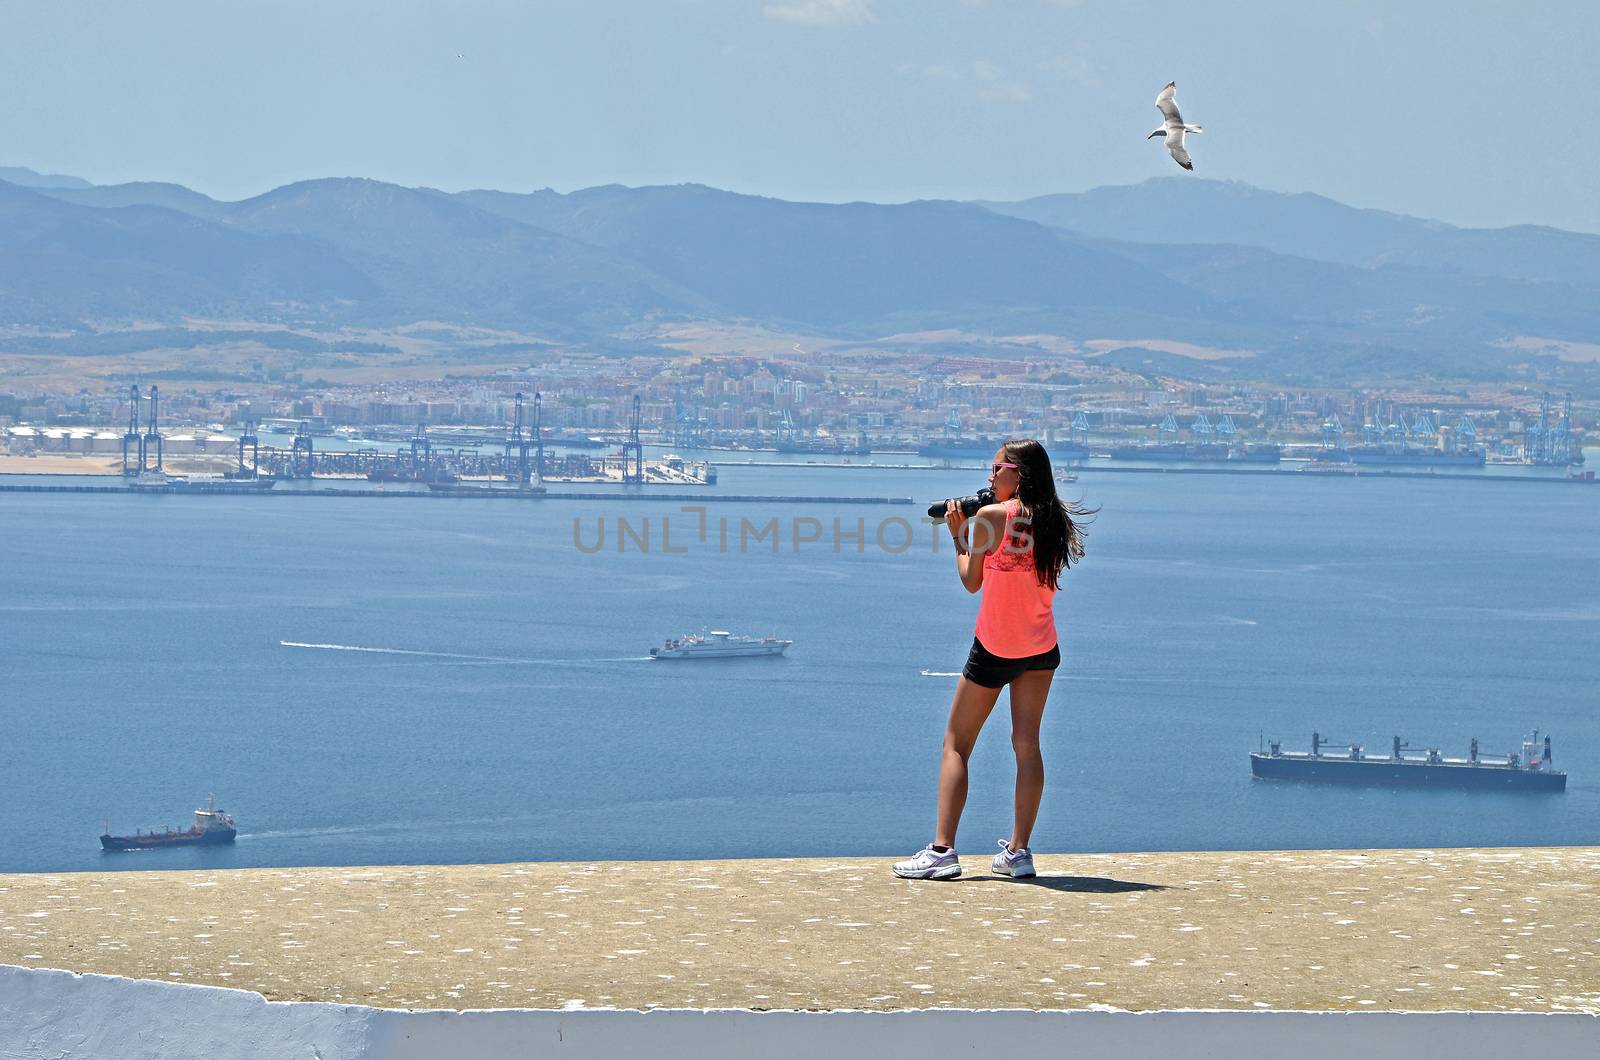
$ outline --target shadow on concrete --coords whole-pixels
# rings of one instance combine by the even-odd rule
[[[1168,885],[1163,885],[1096,877],[1045,875],[1018,879],[996,875],[983,875],[964,878],[963,882],[984,882],[1039,887],[1056,891],[1090,893],[1113,893],[1166,890]]]

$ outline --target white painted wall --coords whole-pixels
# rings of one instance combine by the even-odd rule
[[[367,1057],[367,1021],[374,1010],[332,1005],[273,1004],[250,992],[55,971],[0,966],[0,1058],[7,1060],[228,1060],[282,1057],[340,1059]]]
[[[414,1012],[322,1004],[270,1003],[244,991],[0,966],[0,1060],[471,1060],[646,1057],[650,1060],[713,1060],[720,1057],[826,1060],[1016,1056],[1142,1060],[1159,1057],[1225,1060],[1264,1056],[1303,1060],[1391,1060],[1504,1058],[1533,1052],[1566,1060],[1600,1057],[1600,1015],[1505,1013],[1073,1012],[923,1010],[899,1012],[591,1011],[518,1010]]]

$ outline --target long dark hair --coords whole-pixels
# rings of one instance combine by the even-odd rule
[[[1040,584],[1057,590],[1061,572],[1083,557],[1085,526],[1097,509],[1087,509],[1078,504],[1061,500],[1057,493],[1051,462],[1043,445],[1035,439],[1013,439],[1003,442],[1002,449],[1006,460],[1017,465],[1019,483],[1016,495],[1028,517],[1035,568]]]

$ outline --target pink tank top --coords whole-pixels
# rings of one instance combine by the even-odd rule
[[[1053,614],[1054,590],[1039,581],[1027,526],[1016,527],[1012,525],[1020,513],[1020,499],[1013,498],[1006,502],[1006,538],[1001,548],[989,553],[983,561],[984,574],[975,636],[987,651],[1002,658],[1025,658],[1047,652],[1058,644]]]

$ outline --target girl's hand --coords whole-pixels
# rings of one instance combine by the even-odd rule
[[[950,498],[947,502],[946,511],[946,523],[953,539],[960,545],[964,540],[964,534],[967,518],[958,500]]]

